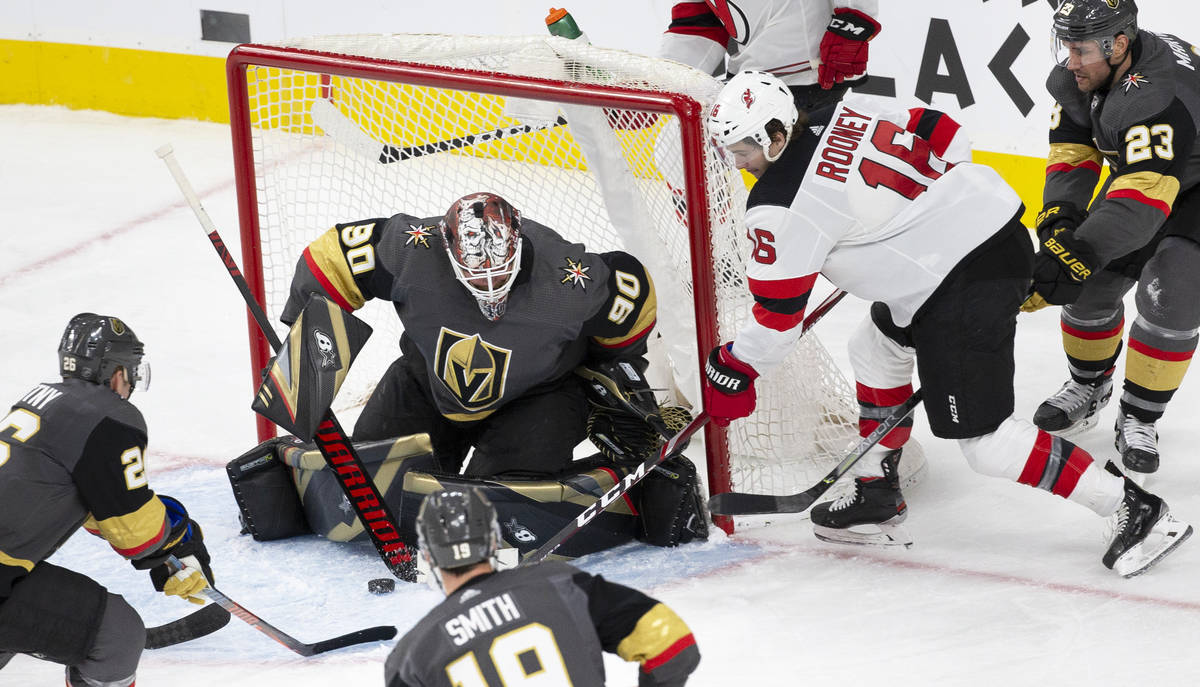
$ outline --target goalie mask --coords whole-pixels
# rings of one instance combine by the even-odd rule
[[[476,299],[482,312],[487,319],[495,321],[504,314],[508,295],[519,269],[521,252],[520,213],[501,197],[490,193],[477,193],[460,198],[450,208],[441,222],[441,232],[451,265],[456,277]]]
[[[474,489],[446,490],[429,494],[422,502],[415,522],[420,549],[433,568],[434,576],[441,585],[441,570],[455,570],[493,559],[499,546],[500,532],[495,508],[480,491]]]
[[[748,139],[758,144],[769,162],[777,160],[783,151],[772,157],[769,152],[771,137],[766,126],[773,120],[778,120],[782,125],[786,144],[799,115],[792,93],[783,82],[770,73],[758,71],[743,71],[732,78],[721,90],[706,119],[706,123],[717,144],[724,148]]]
[[[1125,34],[1131,42],[1137,37],[1137,8],[1133,0],[1065,0],[1059,4],[1053,19],[1053,48],[1056,64],[1066,67],[1072,58],[1084,65],[1109,60],[1113,55],[1116,36]]]
[[[70,320],[63,334],[58,348],[60,373],[63,378],[74,378],[97,384],[107,385],[117,367],[124,368],[131,389],[148,389],[150,382],[150,367],[144,356],[144,346],[129,327],[119,318],[88,313],[80,313]]]

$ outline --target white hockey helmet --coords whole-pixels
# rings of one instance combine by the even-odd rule
[[[720,146],[728,146],[746,139],[752,139],[762,147],[768,161],[774,162],[780,155],[772,156],[768,153],[771,139],[766,127],[773,120],[779,120],[784,129],[785,145],[793,127],[800,117],[791,92],[783,82],[768,72],[748,70],[739,73],[729,80],[719,93],[707,117],[708,126]]]
[[[491,321],[499,319],[505,311],[508,294],[520,267],[521,245],[521,215],[511,204],[496,194],[482,192],[468,195],[456,200],[444,216],[440,228],[451,266],[457,278],[476,299],[483,314]]]

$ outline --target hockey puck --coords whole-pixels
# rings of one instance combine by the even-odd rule
[[[390,578],[376,578],[368,581],[368,591],[373,594],[385,594],[393,592],[395,588],[395,580]]]

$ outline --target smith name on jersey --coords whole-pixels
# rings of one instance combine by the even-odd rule
[[[0,423],[0,598],[9,595],[13,581],[24,576],[82,526],[107,540],[114,550],[128,559],[138,559],[154,553],[166,545],[171,530],[163,504],[148,487],[143,458],[148,437],[141,411],[105,386],[69,378],[61,383],[39,384],[23,396]]]
[[[419,218],[401,213],[392,217],[337,225],[307,247],[300,259],[281,320],[292,323],[311,294],[320,292],[350,312],[361,307],[368,298],[392,300],[404,328],[402,344],[406,356],[415,352],[423,357],[439,412],[450,420],[471,421],[485,418],[509,400],[563,377],[588,357],[604,357],[626,352],[641,354],[657,313],[652,281],[638,260],[623,252],[588,253],[582,245],[569,242],[545,226],[525,218],[521,224],[522,261],[503,316],[491,322],[482,317],[474,297],[456,280],[438,228],[439,218]]]
[[[1107,91],[1080,92],[1070,71],[1063,67],[1053,68],[1046,86],[1056,101],[1051,119],[1044,199],[1047,205],[1067,201],[1079,208],[1087,207],[1100,177],[1102,160],[1110,164],[1110,174],[1087,219],[1075,234],[1095,249],[1102,265],[1148,243],[1172,213],[1177,197],[1200,183],[1200,150],[1194,145],[1200,122],[1200,61],[1191,45],[1176,36],[1139,30],[1132,48],[1131,65],[1123,77]],[[1200,238],[1200,227],[1192,237]]]
[[[543,684],[601,687],[606,683],[602,650],[641,665],[641,685],[681,685],[700,660],[699,650],[690,629],[672,610],[637,591],[610,582],[555,560],[536,565],[488,574],[470,580],[424,617],[394,648],[385,665],[386,687],[449,687],[453,685],[516,685],[536,676]]]
[[[834,107],[814,112],[805,130],[761,176],[747,200],[746,227],[754,246],[747,268],[748,285],[755,299],[752,315],[736,338],[733,353],[763,374],[783,360],[798,337],[809,295],[818,274],[863,300],[886,302],[896,324],[906,327],[945,277],[969,254],[992,237],[1022,209],[1020,199],[993,169],[969,162],[970,145],[958,124],[941,112],[919,108],[881,115],[860,99],[846,99]]]

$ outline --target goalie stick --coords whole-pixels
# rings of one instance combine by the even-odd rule
[[[306,657],[358,644],[389,640],[397,635],[397,628],[393,626],[379,626],[368,628],[314,643],[303,643],[257,616],[210,585],[201,591],[213,602],[259,631],[273,639],[295,653]],[[172,575],[184,567],[177,557],[170,556],[167,563]]]
[[[406,582],[416,582],[416,548],[401,540],[396,518],[372,479],[353,446],[331,409],[327,409],[312,439],[329,466],[343,492],[375,548],[393,575]],[[249,310],[272,350],[278,351],[282,345],[263,308],[254,298],[245,279],[175,157],[171,144],[166,144],[156,149],[156,154],[163,160],[243,297]]]
[[[567,124],[567,120],[560,115],[553,121],[542,124],[524,124],[408,147],[400,147],[379,142],[348,118],[329,100],[323,98],[313,101],[309,111],[312,121],[334,140],[342,143],[364,157],[375,160],[382,165],[466,147],[514,136],[548,129]]]
[[[210,604],[175,621],[155,627],[147,628],[145,648],[153,650],[186,642],[211,634],[224,627],[230,622],[231,614],[218,604]]]
[[[922,399],[922,392],[918,389],[874,430],[866,436],[821,480],[805,491],[789,495],[767,495],[736,492],[728,492],[715,495],[709,500],[708,507],[712,513],[726,516],[756,514],[799,513],[807,509],[856,463],[872,447],[913,412]]]

